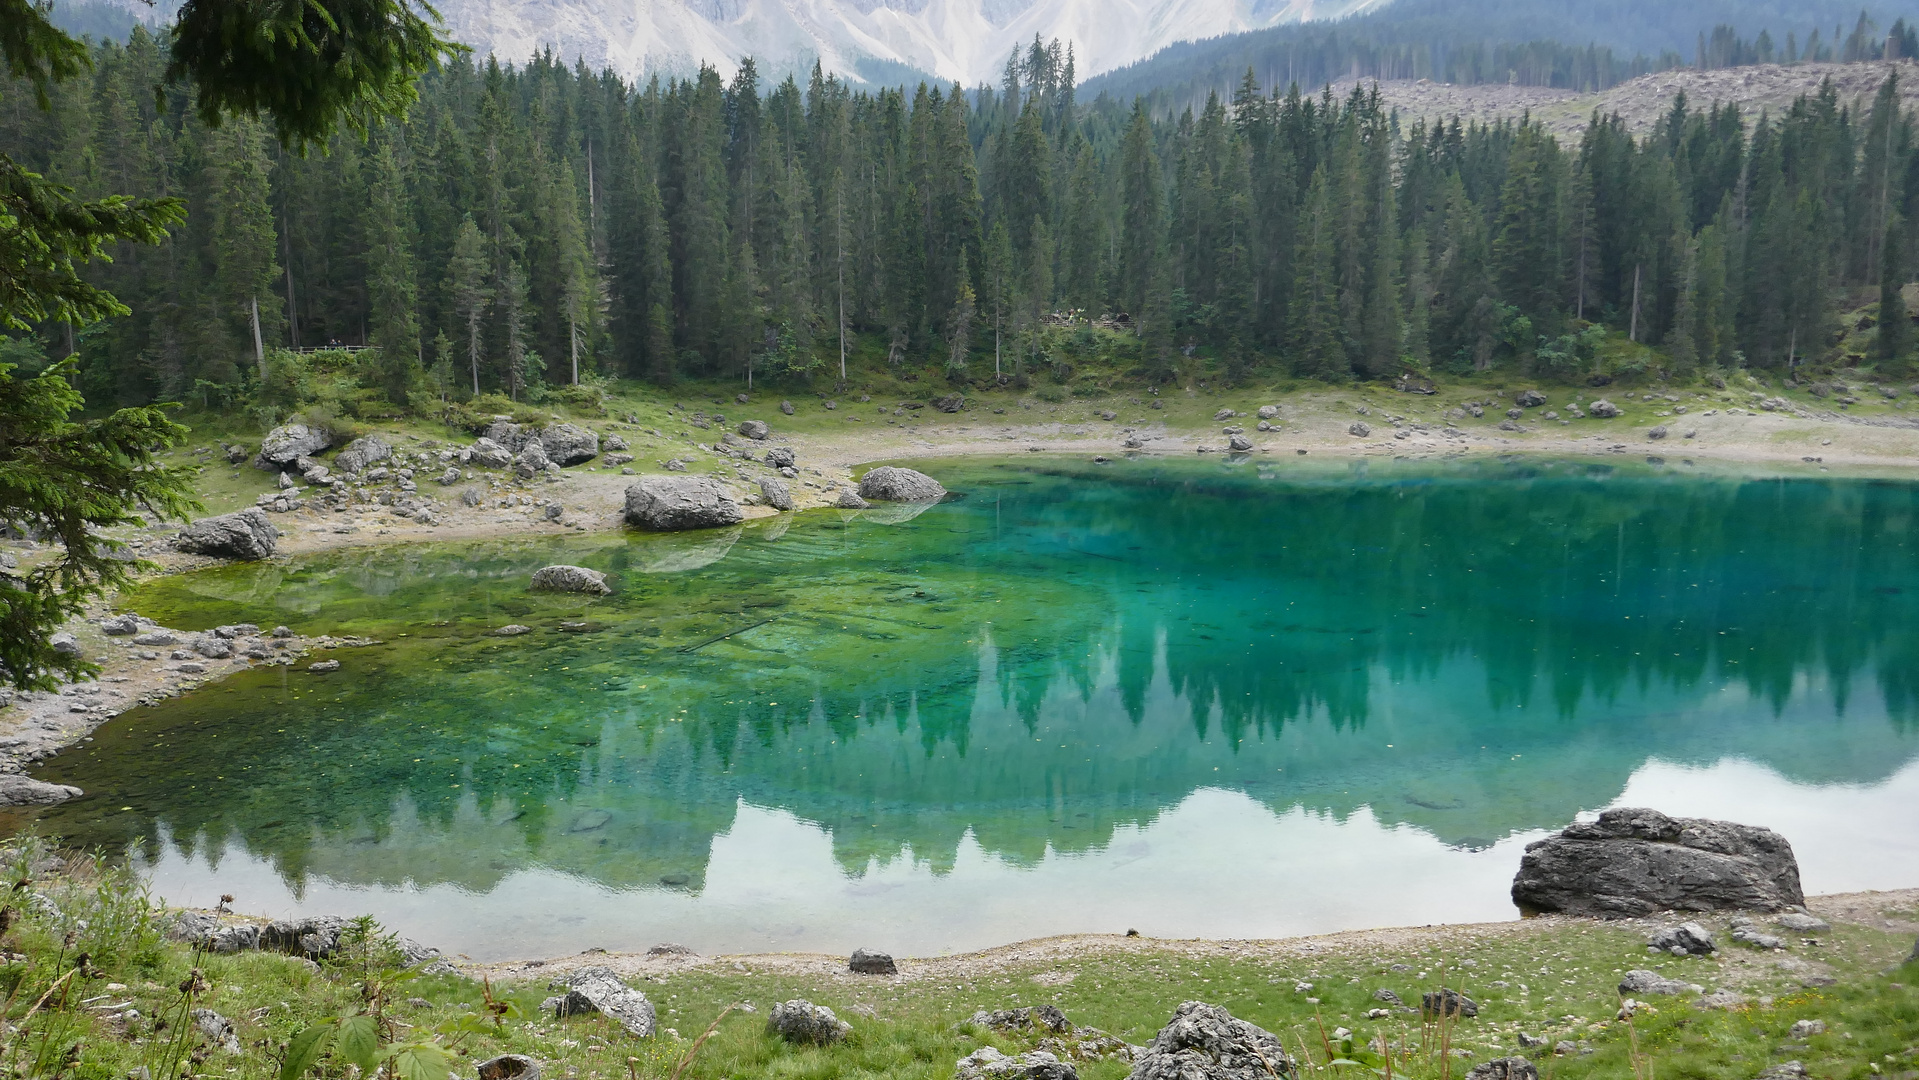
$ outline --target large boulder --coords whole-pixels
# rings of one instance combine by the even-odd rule
[[[231,514],[208,518],[191,523],[176,536],[175,546],[183,552],[247,561],[265,559],[274,555],[277,543],[277,530],[261,508],[253,507]]]
[[[789,1000],[774,1005],[769,1015],[767,1032],[792,1044],[827,1045],[844,1039],[852,1030],[850,1025],[838,1019],[831,1009],[803,1000]]]
[[[1676,819],[1651,809],[1625,808],[1604,811],[1597,821],[1575,823],[1556,836],[1529,844],[1512,887],[1512,898],[1524,913],[1553,912],[1607,918],[1641,917],[1662,910],[1700,911],[1726,909],[1777,911],[1804,904],[1796,857],[1785,838],[1768,829],[1703,819]]]
[[[770,434],[770,430],[764,422],[753,420],[749,420],[741,423],[738,427],[739,434],[755,441],[762,441],[768,438]]]
[[[1523,408],[1541,407],[1547,404],[1547,398],[1537,390],[1522,390],[1515,397],[1516,404]]]
[[[722,527],[740,523],[744,517],[743,511],[726,490],[710,478],[694,476],[653,476],[644,478],[626,489],[624,515],[628,525],[651,531],[679,531]]]
[[[1615,418],[1621,415],[1621,409],[1613,403],[1605,399],[1594,400],[1585,410],[1593,417],[1605,419]]]
[[[759,481],[762,495],[767,504],[777,511],[785,512],[793,510],[795,504],[790,489],[779,479],[768,477]]]
[[[324,915],[311,915],[285,920],[276,920],[261,930],[259,948],[318,960],[331,956],[338,947],[341,934],[348,927],[348,920],[338,916]]]
[[[539,439],[549,460],[564,467],[579,465],[591,460],[600,453],[600,437],[593,432],[569,423],[556,423],[548,426],[541,431]]]
[[[543,443],[538,440],[532,440],[525,443],[516,454],[513,461],[517,475],[524,479],[530,479],[545,470],[551,461],[546,454]]]
[[[482,437],[506,449],[509,454],[517,453],[529,442],[538,438],[540,429],[530,425],[523,425],[503,420],[499,420],[488,426]]]
[[[1233,1016],[1225,1008],[1191,1000],[1180,1005],[1168,1025],[1161,1029],[1134,1065],[1129,1080],[1266,1080],[1291,1075],[1293,1064],[1284,1051],[1278,1036]]]
[[[656,1022],[655,1008],[644,995],[623,983],[615,972],[605,967],[590,967],[571,972],[557,981],[555,988],[568,991],[551,1002],[556,1017],[600,1013],[614,1020],[636,1037],[649,1037],[654,1034]]]
[[[512,462],[513,452],[495,440],[483,436],[475,441],[470,448],[470,457],[473,462],[488,468],[503,468]]]
[[[898,502],[922,502],[938,500],[947,495],[947,490],[936,480],[915,470],[885,466],[868,471],[861,480],[858,493],[863,499]]]
[[[550,565],[533,572],[530,586],[533,590],[601,595],[610,595],[614,590],[607,584],[605,574],[591,569],[569,565]]]
[[[331,433],[303,424],[296,423],[275,428],[267,434],[253,462],[256,468],[266,471],[285,471],[293,467],[299,458],[307,457],[324,450],[331,444]]]
[[[82,795],[82,790],[76,787],[40,781],[20,774],[5,773],[0,775],[0,806],[37,806],[57,804]]]
[[[891,954],[876,952],[870,952],[864,949],[856,949],[849,959],[848,969],[853,973],[871,975],[898,975],[898,968]]]
[[[333,467],[348,473],[360,473],[376,462],[390,460],[394,449],[376,436],[366,436],[353,441],[335,457]]]

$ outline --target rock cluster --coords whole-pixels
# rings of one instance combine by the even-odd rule
[[[1675,819],[1651,809],[1625,808],[1604,811],[1596,822],[1577,822],[1557,835],[1528,845],[1512,889],[1513,900],[1523,911],[1561,913],[1609,918],[1641,917],[1662,910],[1700,911],[1722,909],[1778,911],[1804,904],[1796,860],[1789,843],[1772,830],[1703,819]]]

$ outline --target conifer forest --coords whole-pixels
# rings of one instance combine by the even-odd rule
[[[1525,120],[1484,125],[1402,123],[1365,87],[1343,97],[1245,81],[1197,110],[1157,116],[1144,102],[1077,98],[1071,52],[1038,42],[1008,63],[1000,87],[857,90],[829,76],[763,82],[753,68],[635,85],[542,55],[521,66],[462,58],[429,77],[407,119],[311,146],[284,146],[257,120],[206,126],[185,89],[163,89],[164,43],[138,30],[127,43],[96,44],[91,74],[55,86],[46,112],[19,86],[0,97],[0,144],[22,164],[88,198],[117,193],[182,198],[187,219],[163,246],[126,246],[85,271],[133,312],[74,332],[60,323],[3,344],[27,368],[78,353],[84,396],[99,406],[169,400],[256,410],[263,424],[315,400],[315,357],[338,345],[352,351],[357,381],[328,405],[359,414],[498,393],[514,399],[604,377],[802,383],[880,361],[958,384],[1025,380],[1069,368],[1097,326],[1124,331],[1126,370],[1148,385],[1198,370],[1225,381],[1284,376],[1333,381],[1502,369],[1580,379],[1608,330],[1656,347],[1672,372],[1750,368],[1786,375],[1834,349],[1837,301],[1863,291],[1883,303],[1874,361],[1887,373],[1909,363],[1913,337],[1900,294],[1913,266],[1919,149],[1891,78],[1873,101],[1843,101],[1830,88],[1769,116],[1680,99],[1644,138],[1600,114],[1572,141]]]

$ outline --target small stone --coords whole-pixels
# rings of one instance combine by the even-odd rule
[[[1779,915],[1774,921],[1783,928],[1800,933],[1818,934],[1830,932],[1832,928],[1830,924],[1816,916],[1795,912]]]
[[[1663,440],[1668,436],[1669,432],[1666,426],[1660,425],[1649,430],[1647,434],[1647,438],[1652,441]]]
[[[519,636],[531,632],[531,628],[520,624],[508,624],[493,631],[494,636],[510,637]]]
[[[1033,1050],[1014,1056],[1008,1056],[994,1047],[982,1047],[956,1063],[955,1080],[1078,1080],[1078,1074],[1071,1064],[1060,1060],[1055,1054],[1045,1050]]]
[[[196,1027],[207,1042],[227,1053],[237,1054],[242,1051],[233,1022],[211,1009],[197,1008],[191,1014]]]
[[[288,627],[284,625],[280,625],[273,628],[270,636],[276,639],[286,639],[295,636],[292,630]]]
[[[1448,988],[1443,988],[1439,991],[1422,994],[1422,1014],[1429,1018],[1437,1018],[1443,1016],[1457,1016],[1472,1017],[1477,1015],[1478,1006],[1473,1000]]]
[[[340,661],[334,660],[313,662],[307,667],[310,673],[320,674],[338,671],[341,666]]]
[[[785,415],[790,416],[795,414],[795,407],[790,400],[782,400],[779,406],[780,411]]]
[[[1258,407],[1257,414],[1258,419],[1270,421],[1279,415],[1280,409],[1278,405],[1266,405]]]
[[[1606,399],[1597,399],[1587,407],[1587,412],[1594,417],[1606,419],[1615,418],[1621,415],[1620,408]]]
[[[1536,390],[1522,390],[1515,397],[1515,403],[1522,408],[1530,408],[1543,406],[1547,404],[1547,398],[1540,392]]]
[[[1788,1037],[1795,1041],[1826,1033],[1827,1025],[1823,1020],[1813,1019],[1803,1019],[1795,1022],[1789,1030]]]
[[[1621,995],[1659,995],[1668,996],[1701,992],[1703,988],[1698,985],[1664,977],[1656,972],[1641,969],[1628,971],[1617,986]]]
[[[849,960],[849,970],[855,973],[869,975],[898,975],[897,965],[891,955],[859,949],[854,952]]]
[[[1213,418],[1215,422],[1223,421],[1234,418],[1238,415],[1235,411],[1229,408],[1223,408],[1218,410]]]
[[[839,509],[856,510],[869,508],[870,504],[851,488],[842,490],[834,505]]]
[[[124,636],[138,633],[140,621],[138,616],[131,614],[125,614],[103,620],[100,625],[103,632],[110,636]]]
[[[535,571],[531,578],[530,588],[536,591],[562,592],[595,595],[609,595],[614,591],[607,583],[605,573],[578,566],[566,565],[550,565]]]
[[[1373,991],[1372,999],[1396,1006],[1403,1006],[1403,1001],[1392,989],[1380,988]]]
[[[529,1056],[517,1054],[505,1054],[479,1063],[476,1067],[478,1080],[542,1080],[542,1067],[539,1061]]]
[[[1251,451],[1254,447],[1250,439],[1242,434],[1234,434],[1229,437],[1228,448],[1231,452],[1242,453]]]
[[[1369,437],[1371,433],[1371,427],[1363,421],[1356,421],[1349,425],[1348,432],[1350,436],[1361,438]]]

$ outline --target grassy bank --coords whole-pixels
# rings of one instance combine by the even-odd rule
[[[950,1077],[956,1060],[986,1043],[1014,1053],[1035,1043],[965,1025],[974,1010],[1055,1003],[1074,1021],[1143,1045],[1182,1000],[1208,1000],[1278,1034],[1310,1077],[1385,1075],[1384,1062],[1365,1048],[1393,1047],[1391,1074],[1420,1078],[1462,1077],[1474,1062],[1525,1052],[1551,1080],[1597,1077],[1749,1079],[1792,1059],[1817,1078],[1919,1077],[1919,964],[1909,963],[1911,895],[1853,898],[1845,920],[1820,903],[1835,928],[1772,954],[1730,944],[1711,960],[1648,955],[1644,925],[1564,920],[1352,934],[1293,942],[1181,942],[1118,938],[1034,943],[975,956],[905,963],[900,978],[853,976],[828,959],[784,956],[700,960],[594,956],[491,972],[492,982],[459,975],[395,976],[376,941],[320,965],[271,953],[211,956],[165,940],[145,892],[123,870],[17,839],[4,853],[11,887],[0,981],[10,1023],[1,1064],[14,1076],[120,1078],[144,1067],[151,1076],[275,1076],[298,1033],[338,1017],[377,1012],[388,1050],[409,1043],[449,1051],[461,1076],[497,1052],[527,1053],[545,1062],[549,1078],[661,1077],[711,1078]],[[640,1041],[601,1016],[555,1020],[538,1010],[552,972],[603,961],[619,967],[658,1006],[661,1035]],[[845,1044],[827,1048],[792,1048],[766,1035],[763,1017],[775,1002],[797,997],[834,1007],[855,1029]],[[1624,1020],[1617,985],[1623,971],[1645,967],[1738,998],[1729,1007],[1703,1008],[1689,995],[1655,998]],[[1376,998],[1381,989],[1410,1002],[1444,985],[1477,1001],[1478,1016],[1438,1025]],[[194,1021],[194,1009],[210,1009],[232,1021],[239,1051],[220,1048]],[[1080,1063],[1082,1077],[1121,1078],[1130,1066],[1113,1060]],[[739,1004],[702,1048],[687,1061],[695,1039],[729,1006]],[[312,1075],[353,1076],[337,1052]],[[1824,1033],[1793,1036],[1799,1020],[1823,1020]],[[1522,1052],[1521,1034],[1546,1044]]]

